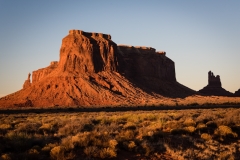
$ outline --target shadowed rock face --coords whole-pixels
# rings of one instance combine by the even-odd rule
[[[174,94],[174,92],[170,91],[167,86],[169,85],[166,83],[177,83],[175,75],[175,66],[173,61],[167,57],[165,56],[166,52],[156,52],[155,48],[147,47],[139,47],[119,45],[118,48],[119,55],[121,56],[119,63],[120,64],[120,72],[125,75],[124,76],[133,81],[133,83],[138,84],[147,89],[151,89],[151,91],[153,91],[170,96]]]
[[[174,62],[166,56],[166,52],[160,51],[156,52],[154,48],[142,46],[138,47],[118,45],[113,42],[110,35],[99,33],[90,33],[79,30],[70,30],[68,35],[62,41],[60,52],[60,60],[51,62],[48,67],[33,71],[32,76],[32,83],[30,80],[30,74],[25,82],[22,90],[1,98],[0,103],[0,107],[14,107],[33,106],[37,107],[68,106],[91,106],[134,105],[142,105],[157,99],[162,98],[162,96],[181,97],[187,96],[195,93],[194,91],[176,82]]]
[[[176,82],[174,62],[172,60],[165,56],[165,52],[161,53],[156,51],[154,48],[146,47],[140,47],[126,46],[118,45],[118,50],[121,56],[123,62],[121,66],[121,72],[126,74],[125,75],[128,77],[130,77],[136,80],[150,78],[148,77],[159,79],[175,82]]]
[[[214,87],[221,87],[221,85],[220,76],[218,76],[220,75],[214,76],[213,72],[209,71],[208,74],[208,85]]]
[[[231,96],[234,95],[230,92],[221,87],[221,82],[220,77],[219,75],[215,76],[214,76],[213,72],[209,71],[208,74],[208,85],[202,89],[198,91],[201,93],[207,95],[224,96]]]
[[[235,91],[234,96],[236,96],[240,97],[240,89],[237,91]]]

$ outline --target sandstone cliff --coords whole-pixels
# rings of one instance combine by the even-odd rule
[[[166,52],[162,51],[157,51],[153,47],[138,46],[118,45],[118,65],[119,63],[118,71],[125,77],[134,84],[135,84],[146,92],[151,93],[153,92],[164,96],[173,97],[184,97],[193,93],[193,91],[186,87],[180,84],[176,81],[175,70],[175,65],[173,61],[166,56]]]
[[[232,93],[228,91],[223,88],[222,87],[220,77],[219,75],[215,76],[214,76],[213,72],[209,71],[208,74],[208,84],[207,86],[200,90],[198,91],[201,93],[205,95],[209,95],[222,96],[230,96],[234,95]]]
[[[57,68],[58,64],[58,62],[56,61],[52,61],[48,67],[36,70],[37,71],[33,71],[32,79],[32,83],[34,84],[42,79],[43,78],[48,76],[46,75],[48,75]]]
[[[160,51],[156,52],[155,48],[147,47],[138,47],[118,45],[111,40],[111,36],[107,34],[97,33],[90,33],[79,30],[70,30],[68,35],[62,41],[60,52],[60,58],[59,62],[55,61],[50,63],[48,67],[33,71],[31,83],[30,74],[24,84],[23,89],[0,99],[0,106],[5,107],[19,107],[30,106],[39,107],[62,106],[103,106],[126,105],[143,105],[148,103],[155,102],[164,96],[177,97],[184,97],[195,93],[196,92],[176,82],[174,62],[166,56],[166,52]]]
[[[31,79],[30,81],[31,74],[29,72],[28,77],[27,81],[26,79],[23,85],[23,89],[25,89],[31,86]]]

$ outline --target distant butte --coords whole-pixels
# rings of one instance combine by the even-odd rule
[[[40,107],[52,107],[61,106],[65,107],[74,106],[96,106],[137,105],[142,105],[160,100],[165,97],[185,97],[196,93],[196,92],[178,83],[176,79],[174,62],[166,56],[166,51],[156,51],[154,48],[141,46],[138,47],[122,45],[118,45],[112,41],[111,36],[107,34],[89,32],[85,32],[80,30],[70,30],[68,35],[63,38],[60,50],[60,60],[51,62],[49,66],[32,72],[32,77],[29,73],[27,80],[24,82],[23,89],[0,99],[0,107],[23,107],[27,106]]]
[[[240,89],[237,91],[235,91],[234,96],[236,96],[240,97]]]
[[[208,85],[202,89],[198,91],[201,93],[205,95],[209,95],[222,96],[233,96],[233,94],[232,93],[228,91],[223,88],[222,89],[222,85],[221,83],[220,76],[218,75],[216,76],[215,77],[213,72],[209,71],[208,74]]]

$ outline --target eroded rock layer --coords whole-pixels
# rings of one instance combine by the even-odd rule
[[[110,35],[99,33],[90,33],[79,30],[70,30],[68,35],[62,41],[60,52],[60,60],[51,62],[48,67],[33,71],[32,76],[32,83],[30,77],[30,73],[24,84],[23,89],[0,99],[0,107],[19,107],[30,106],[39,107],[68,106],[101,106],[130,105],[142,105],[156,101],[164,96],[177,97],[184,97],[195,93],[196,92],[176,82],[174,62],[166,56],[166,52],[160,51],[157,52],[154,48],[148,47],[138,47],[118,45],[113,42]]]

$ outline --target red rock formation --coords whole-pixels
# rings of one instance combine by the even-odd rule
[[[62,45],[60,51],[60,55],[59,68],[61,72],[64,71],[80,73],[84,74],[85,73],[97,73],[101,71],[117,71],[117,64],[116,55],[117,45],[111,40],[111,36],[106,34],[98,33],[89,33],[78,30],[70,30],[69,35],[62,39]]]
[[[209,71],[208,74],[208,85],[202,89],[198,91],[201,93],[207,95],[225,96],[231,96],[234,95],[230,92],[221,87],[221,82],[220,77],[219,75],[215,76],[214,76],[213,72]]]
[[[27,81],[26,79],[23,85],[23,89],[25,89],[31,86],[31,81],[30,80],[31,74],[29,72],[28,77]]]
[[[45,68],[39,69],[35,71],[33,71],[32,80],[32,82],[33,84],[39,81],[43,78],[47,76],[48,75],[57,68],[58,64],[58,62],[56,61],[52,61],[54,62],[51,62],[49,66]]]
[[[110,35],[99,33],[90,33],[77,30],[70,30],[68,35],[62,41],[62,45],[60,51],[60,58],[59,62],[52,62],[48,67],[33,71],[31,84],[30,75],[24,84],[23,89],[0,99],[0,106],[5,107],[17,107],[30,106],[39,107],[62,106],[96,106],[129,105],[141,105],[164,96],[183,97],[195,93],[194,91],[180,84],[176,80],[174,62],[166,56],[166,52],[156,52],[154,48],[148,47],[137,47],[117,46],[111,39]]]

